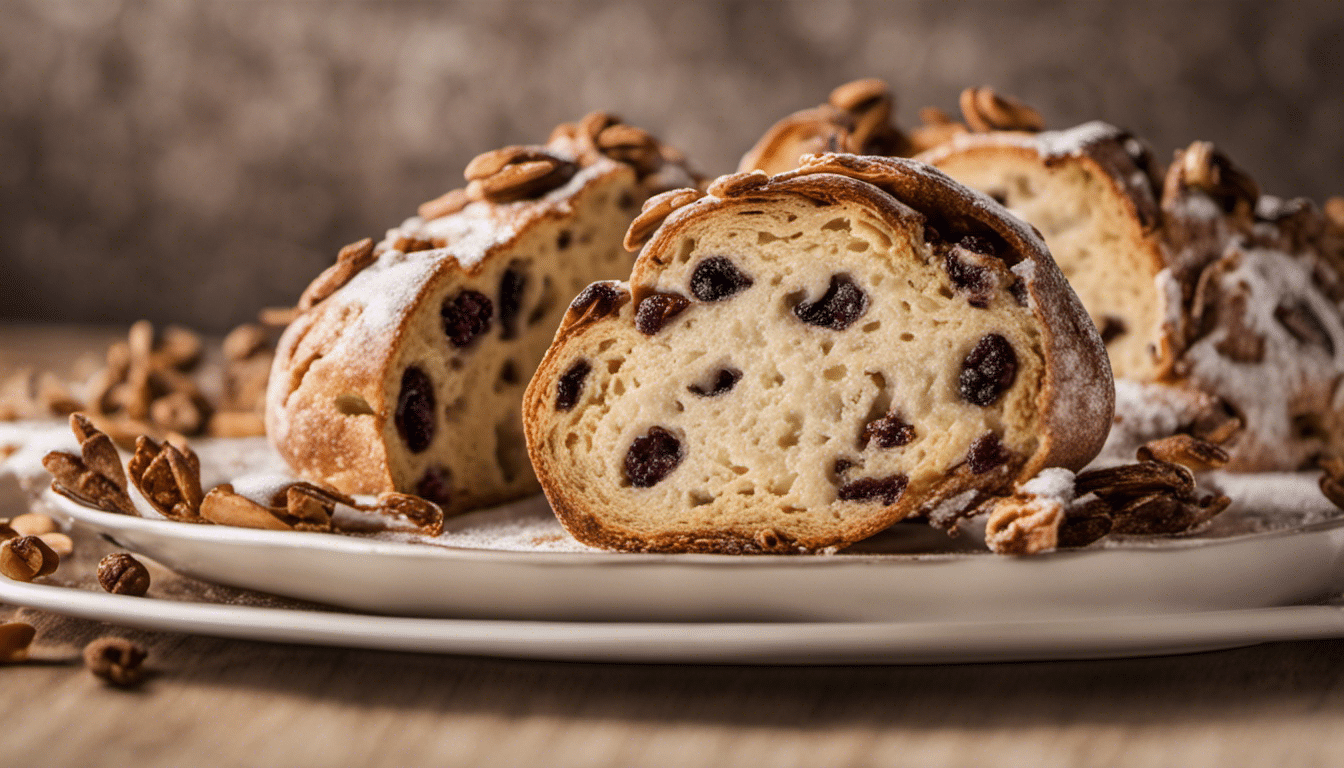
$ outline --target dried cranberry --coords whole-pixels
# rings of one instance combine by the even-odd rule
[[[973,474],[984,474],[1007,462],[1010,457],[1009,452],[1002,444],[998,435],[991,432],[978,437],[972,442],[967,457],[967,464]]]
[[[660,332],[667,322],[680,313],[690,304],[689,300],[677,294],[667,293],[655,293],[646,297],[640,302],[635,315],[635,325],[637,330],[646,335],[655,335]]]
[[[1014,382],[1017,370],[1017,356],[1011,344],[1000,334],[988,334],[982,338],[964,360],[959,378],[959,391],[965,400],[975,405],[983,407],[994,403]]]
[[[452,299],[445,301],[441,308],[441,316],[444,330],[450,342],[457,348],[467,347],[476,337],[488,331],[493,310],[492,301],[482,293],[472,290],[463,290]]]
[[[591,370],[591,364],[585,359],[581,359],[573,363],[570,367],[560,378],[557,383],[556,409],[562,411],[570,410],[577,404],[586,378]]]
[[[609,282],[595,282],[586,287],[571,303],[570,310],[591,320],[596,320],[614,313],[619,310],[623,302],[622,292],[615,287]]]
[[[1108,344],[1126,332],[1127,326],[1122,319],[1109,315],[1103,317],[1103,321],[1099,331],[1103,343]]]
[[[818,301],[811,303],[801,303],[794,307],[794,314],[805,323],[838,331],[846,328],[865,313],[869,303],[867,294],[858,287],[848,275],[832,275],[828,291]]]
[[[414,453],[419,453],[427,449],[433,439],[436,427],[435,416],[435,399],[432,382],[427,374],[418,367],[409,366],[403,374],[395,416],[395,423],[399,433],[409,449]]]
[[[843,501],[880,501],[885,505],[895,504],[900,498],[908,483],[908,478],[902,474],[896,474],[882,478],[864,478],[853,481],[842,486],[838,490],[838,498]]]
[[[724,394],[732,390],[742,376],[742,372],[735,369],[720,369],[712,386],[709,390],[699,384],[690,385],[688,389],[693,393],[705,397],[712,397]]]
[[[651,487],[666,478],[679,465],[683,458],[682,446],[676,436],[664,428],[656,426],[650,428],[645,436],[639,437],[632,442],[624,461],[625,473],[633,486],[643,488]]]
[[[698,300],[708,302],[723,300],[753,285],[753,280],[737,269],[728,258],[719,256],[703,259],[693,271],[690,281],[690,292]]]
[[[871,441],[875,441],[878,447],[887,449],[903,446],[911,442],[916,436],[913,426],[894,413],[889,414],[869,422],[863,429],[860,441],[860,448],[866,447]]]
[[[501,277],[499,292],[499,317],[502,328],[501,338],[510,339],[516,337],[517,327],[517,319],[522,307],[522,298],[526,282],[526,275],[519,269],[514,266],[510,266]]]
[[[428,467],[416,485],[416,495],[441,505],[448,505],[451,501],[451,474],[448,468],[437,464]]]

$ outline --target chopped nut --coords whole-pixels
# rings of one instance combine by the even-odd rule
[[[60,558],[46,543],[36,536],[23,536],[7,540],[0,544],[0,573],[13,580],[26,582],[55,572],[59,564]]]
[[[37,537],[47,544],[59,557],[67,557],[73,553],[73,540],[67,534],[59,532],[43,533]]]
[[[111,512],[134,515],[138,514],[126,490],[126,478],[120,464],[120,458],[109,437],[95,428],[89,420],[81,414],[72,414],[70,420],[72,430],[81,443],[81,456],[55,451],[47,454],[42,461],[44,466],[53,476],[52,490],[80,503]]]
[[[1064,520],[1064,504],[1058,499],[1042,498],[1030,495],[1016,495],[998,501],[993,506],[986,525],[985,541],[991,550],[999,554],[1028,555],[1054,550],[1058,545],[1060,523]]]
[[[640,248],[670,214],[679,208],[704,196],[698,189],[682,189],[670,190],[650,198],[644,203],[641,214],[632,221],[624,240],[624,246],[627,251],[635,252]]]
[[[860,111],[865,107],[880,99],[890,98],[890,90],[886,82],[877,78],[867,78],[846,83],[833,89],[828,98],[828,103],[836,108],[848,111]]]
[[[86,666],[92,674],[115,686],[128,687],[138,684],[144,677],[143,663],[147,657],[147,652],[137,644],[123,638],[113,637],[104,637],[93,641],[84,648],[83,655]]]
[[[716,197],[725,198],[741,194],[762,186],[769,182],[770,178],[764,171],[754,170],[754,171],[730,174],[719,177],[707,189],[708,194]]]
[[[33,626],[23,622],[6,622],[0,624],[0,664],[21,662],[27,659],[30,646],[36,634]]]
[[[97,575],[100,584],[108,593],[136,596],[144,596],[150,585],[150,576],[146,567],[131,555],[126,553],[114,553],[106,556],[99,562]]]
[[[200,483],[199,460],[191,449],[185,446],[181,449],[167,442],[160,444],[145,435],[137,440],[135,453],[129,462],[127,468],[132,481],[143,496],[164,516],[182,521],[199,522],[199,509],[203,494]]]
[[[273,530],[293,530],[294,527],[278,518],[272,510],[234,492],[232,485],[224,484],[211,489],[205,496],[200,507],[201,517],[212,523],[240,527]]]
[[[1195,472],[1217,469],[1225,465],[1229,459],[1228,454],[1216,445],[1188,435],[1178,434],[1168,437],[1151,441],[1140,447],[1137,452],[1137,458],[1141,461],[1160,461],[1182,465]]]
[[[1179,151],[1167,174],[1164,184],[1162,205],[1165,210],[1173,205],[1186,189],[1198,189],[1210,196],[1225,212],[1249,219],[1260,196],[1258,184],[1208,141],[1195,141],[1184,150]]]
[[[1000,95],[989,87],[965,88],[960,97],[960,105],[964,118],[971,129],[978,132],[1003,131],[1040,131],[1044,129],[1044,121],[1036,110],[1011,97]]]
[[[25,513],[12,518],[9,522],[9,526],[20,536],[38,536],[59,531],[59,526],[55,520],[47,515],[39,513]]]
[[[418,214],[423,220],[428,221],[455,213],[466,207],[472,201],[464,189],[456,189],[448,192],[439,197],[419,205]]]
[[[577,170],[576,164],[552,154],[543,147],[511,146],[482,154],[471,161],[463,173],[470,183],[466,193],[473,198],[501,203],[536,197],[563,185]]]
[[[222,343],[222,350],[226,359],[230,361],[238,361],[245,360],[267,349],[269,342],[269,333],[263,326],[245,323],[236,327],[227,334]]]
[[[204,345],[200,336],[191,330],[178,326],[167,326],[161,335],[157,349],[154,354],[158,367],[164,366],[187,371],[200,361]]]
[[[437,505],[417,496],[392,492],[387,492],[380,495],[375,509],[384,514],[404,516],[430,536],[437,536],[442,533],[444,518],[443,510]]]
[[[298,310],[305,311],[311,309],[347,283],[357,274],[374,261],[376,257],[373,251],[374,244],[371,238],[365,238],[359,241],[344,246],[338,254],[336,263],[322,272],[305,290],[298,301]]]

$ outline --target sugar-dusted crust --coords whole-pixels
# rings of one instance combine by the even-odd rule
[[[917,155],[915,159],[932,164],[968,186],[984,191],[1042,232],[1054,257],[1101,332],[1117,376],[1153,379],[1172,369],[1177,346],[1162,297],[1152,289],[1160,272],[1173,266],[1170,252],[1161,238],[1161,213],[1154,187],[1157,170],[1147,149],[1123,129],[1094,121],[1065,131],[1034,133],[1010,131],[955,134],[950,141]]]
[[[913,161],[828,154],[808,158],[800,170],[778,175],[737,174],[710,185],[710,194],[671,211],[640,254],[629,284],[593,285],[571,308],[524,399],[524,418],[530,454],[546,493],[565,528],[586,544],[629,551],[810,552],[845,546],[910,515],[936,510],[944,525],[991,493],[1001,493],[1048,466],[1083,467],[1100,449],[1111,420],[1113,388],[1100,339],[1036,234],[988,199]],[[1009,340],[1019,365],[1013,384],[978,403],[957,382],[970,350],[991,335]],[[948,274],[942,257],[961,244],[992,241],[994,287],[973,299]],[[864,310],[835,324],[809,316],[829,280],[859,286]],[[723,301],[695,286],[703,269],[724,258],[750,277]],[[671,436],[685,451],[672,469],[645,476],[638,445]],[[650,330],[645,309],[661,301],[682,307]],[[990,432],[1003,453],[988,462],[977,447]],[[913,431],[913,435],[870,431],[879,424]],[[723,247],[737,236],[738,251]]]
[[[1057,260],[1105,337],[1116,377],[1142,384],[1126,402],[1125,417],[1130,423],[1165,424],[1170,429],[1223,439],[1236,471],[1294,470],[1344,450],[1344,331],[1340,310],[1340,244],[1330,236],[1331,225],[1309,200],[1284,201],[1260,195],[1255,183],[1212,146],[1200,141],[1177,153],[1174,163],[1161,175],[1136,139],[1109,125],[1092,123],[1062,132],[962,134],[916,158],[934,164],[965,183],[1001,198],[1009,209],[1041,228]],[[1164,412],[1173,397],[1188,405],[1159,419],[1145,414],[1146,409]]]
[[[267,430],[270,441],[300,476],[329,483],[347,493],[406,491],[432,497],[451,513],[512,499],[538,490],[524,451],[518,406],[524,387],[562,315],[569,297],[594,279],[627,275],[630,262],[619,242],[642,200],[669,180],[682,184],[693,181],[678,159],[665,163],[628,153],[620,161],[583,138],[585,126],[630,128],[599,114],[576,126],[561,126],[546,147],[523,149],[519,162],[541,158],[571,175],[546,191],[524,191],[520,200],[493,199],[473,186],[422,206],[423,215],[409,218],[374,247],[366,265],[328,295],[309,287],[320,299],[289,326],[279,344],[267,394]],[[484,328],[471,328],[454,343],[442,314],[459,297],[473,294],[485,298]],[[418,420],[401,393],[413,368],[425,375],[434,396]],[[407,446],[406,428],[429,420],[430,439],[416,450]],[[663,153],[655,143],[643,149]],[[503,320],[507,302],[512,321]]]

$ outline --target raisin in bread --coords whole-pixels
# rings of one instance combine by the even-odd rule
[[[538,490],[526,453],[518,409],[524,389],[572,297],[593,280],[628,276],[631,260],[621,247],[625,230],[651,192],[693,182],[679,157],[640,130],[597,112],[580,123],[560,126],[545,146],[506,148],[477,157],[466,169],[469,185],[428,203],[376,245],[369,239],[343,249],[337,264],[318,277],[300,300],[301,315],[288,327],[279,344],[267,393],[266,423],[271,441],[298,474],[350,493],[411,492],[438,502],[448,514],[518,497]]]
[[[906,160],[827,154],[808,158],[800,170],[770,177],[760,172],[722,177],[702,196],[690,189],[654,197],[632,227],[629,240],[640,241],[662,220],[637,260],[629,284],[597,283],[576,298],[527,392],[523,408],[529,451],[546,494],[563,525],[581,542],[624,551],[809,552],[848,545],[915,513],[934,511],[942,524],[1048,466],[1082,467],[1099,451],[1111,421],[1113,387],[1100,338],[1036,234],[996,204],[927,166]]]
[[[1066,131],[964,133],[919,156],[965,184],[994,196],[1041,231],[1056,260],[1101,331],[1117,378],[1124,381],[1118,401],[1118,426],[1106,455],[1126,459],[1137,445],[1175,430],[1224,441],[1234,470],[1291,470],[1344,450],[1344,328],[1341,324],[1339,265],[1343,251],[1331,238],[1329,220],[1309,201],[1261,197],[1255,182],[1205,141],[1179,152],[1164,178],[1139,140],[1104,123],[1091,123]]]

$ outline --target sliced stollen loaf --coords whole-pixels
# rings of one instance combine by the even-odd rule
[[[628,551],[809,552],[845,546],[920,511],[945,526],[983,500],[1050,466],[1081,468],[1099,451],[1111,421],[1113,388],[1101,341],[1037,235],[988,198],[971,191],[930,167],[906,160],[827,154],[808,158],[799,170],[770,177],[760,172],[720,178],[704,197],[690,189],[651,199],[628,233],[629,247],[648,238],[628,283],[596,283],[574,300],[524,399],[529,453],[552,506],[568,531],[587,544]]]
[[[1137,444],[1178,431],[1221,441],[1230,455],[1229,469],[1247,471],[1299,469],[1344,450],[1344,327],[1341,323],[1339,266],[1344,259],[1338,227],[1307,199],[1284,201],[1260,194],[1254,181],[1205,141],[1178,152],[1164,179],[1140,142],[1112,125],[1090,123],[1067,131],[966,133],[918,156],[972,187],[992,195],[1041,231],[1055,258],[1102,332],[1119,386],[1116,430],[1106,454],[1127,458]]]
[[[312,283],[298,303],[302,314],[288,327],[279,344],[267,394],[266,423],[270,440],[298,474],[350,493],[409,492],[431,499],[451,513],[520,497],[538,489],[525,452],[519,408],[523,390],[552,337],[570,299],[593,280],[628,276],[631,260],[621,247],[624,231],[650,193],[695,182],[678,156],[641,130],[597,112],[580,123],[559,126],[545,146],[509,147],[477,157],[465,170],[469,185],[428,203],[376,245],[369,239],[346,247],[335,264]]]

